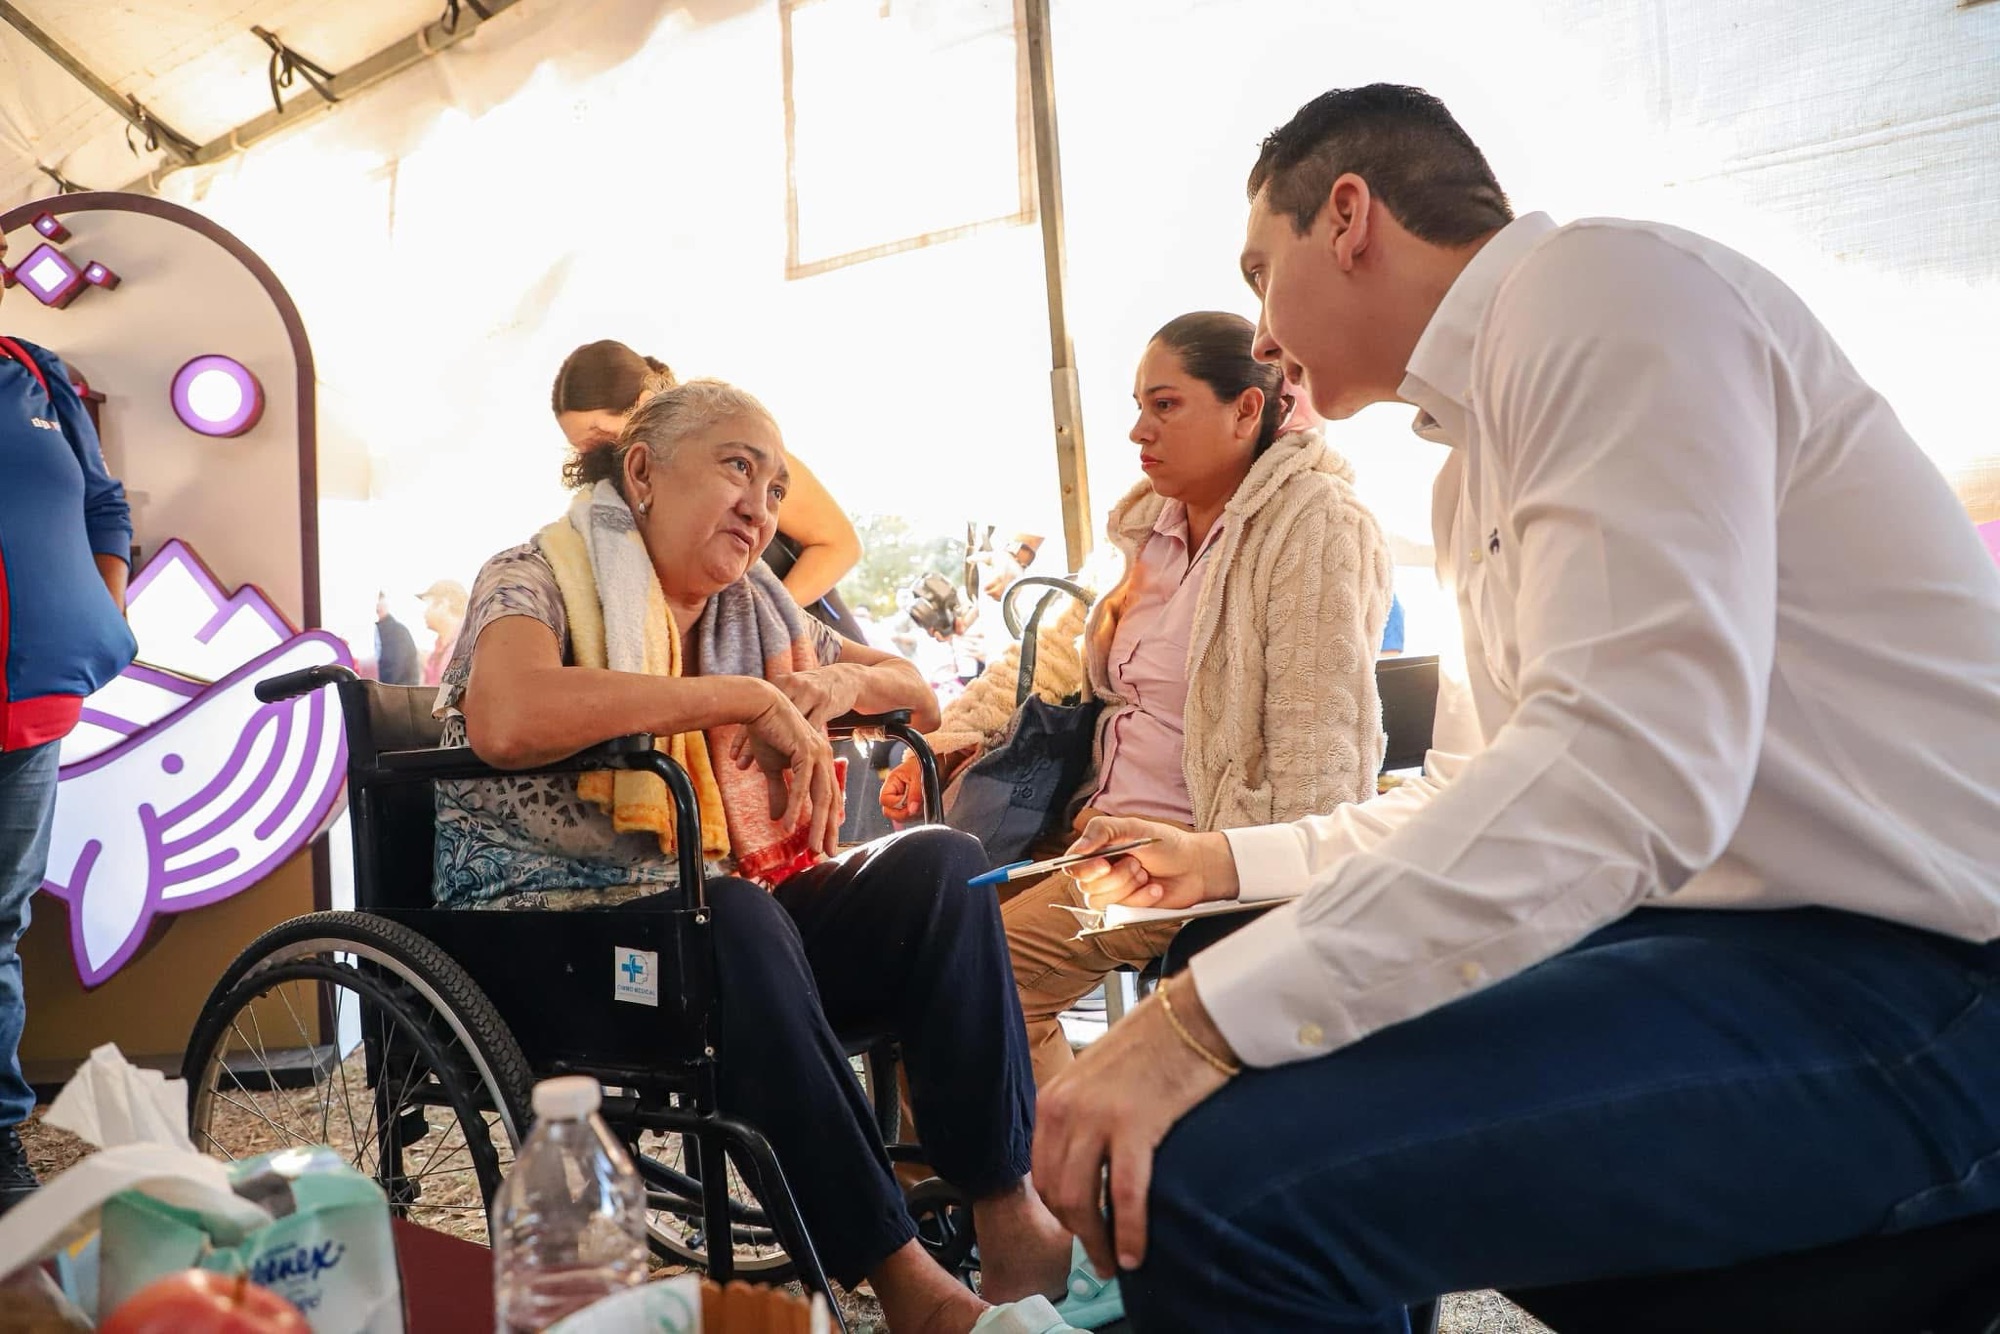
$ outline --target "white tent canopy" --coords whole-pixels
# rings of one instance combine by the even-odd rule
[[[52,190],[50,171],[86,189],[122,189],[207,151],[208,158],[236,148],[229,136],[272,112],[270,130],[279,123],[271,87],[272,48],[255,31],[260,28],[329,74],[340,75],[418,35],[440,19],[441,0],[365,0],[332,6],[307,0],[140,0],[114,5],[98,0],[7,0],[0,9],[9,26],[0,27],[0,208]],[[324,99],[301,70],[288,76],[279,90],[290,118],[302,119]],[[465,9],[464,34],[478,26],[478,15]],[[442,34],[432,30],[425,44],[446,44]]]
[[[157,190],[211,215],[268,258],[304,310],[320,371],[323,579],[329,626],[364,638],[376,588],[415,590],[525,536],[561,502],[546,388],[560,355],[582,340],[617,336],[687,372],[735,378],[769,402],[791,442],[854,511],[899,514],[944,533],[973,519],[1059,535],[1040,237],[1019,197],[1033,163],[1020,151],[1015,0],[519,0],[482,24],[464,0],[462,41],[225,161],[160,175]],[[1947,469],[1997,448],[1990,416],[1967,401],[2000,356],[2000,4],[1933,0],[1416,0],[1367,5],[1308,0],[1052,0],[1071,287],[1094,504],[1101,513],[1137,475],[1128,428],[1130,375],[1147,334],[1183,310],[1255,308],[1234,271],[1244,211],[1241,183],[1262,135],[1323,88],[1382,79],[1425,84],[1453,106],[1523,210],[1650,216],[1704,230],[1747,251],[1800,289]],[[180,133],[203,144],[271,110],[266,47],[253,23],[336,73],[435,26],[444,1],[0,0]],[[40,164],[85,187],[121,186],[168,161],[126,147],[127,122],[18,34],[0,26],[0,205],[52,190]],[[1379,407],[1330,433],[1358,462],[1363,490],[1415,562],[1428,540],[1430,449],[1407,434],[1408,410]],[[301,111],[319,97],[301,78],[284,96]]]

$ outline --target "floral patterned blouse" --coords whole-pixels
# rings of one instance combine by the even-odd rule
[[[617,833],[603,810],[579,797],[574,775],[437,783],[434,895],[440,906],[526,908],[603,906],[677,885],[678,869],[651,833]],[[565,664],[573,661],[562,597],[551,567],[532,542],[501,551],[482,567],[469,596],[468,611],[451,660],[443,674],[434,712],[445,720],[442,746],[466,745],[465,723],[459,707],[469,678],[472,653],[485,626],[509,616],[525,616],[548,626],[557,638]],[[807,619],[823,664],[839,659],[840,639],[815,620]],[[730,866],[710,861],[709,874],[729,874]]]

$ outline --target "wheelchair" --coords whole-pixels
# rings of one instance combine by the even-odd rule
[[[342,666],[322,666],[261,681],[256,694],[267,703],[335,687],[344,712],[356,910],[316,912],[273,927],[240,953],[213,988],[184,1055],[192,1138],[200,1150],[234,1159],[285,1148],[329,1143],[382,1186],[398,1216],[479,1242],[488,1240],[488,1208],[530,1126],[529,1091],[537,1079],[584,1074],[605,1086],[604,1121],[628,1147],[646,1187],[650,1246],[664,1262],[703,1268],[713,1280],[788,1281],[833,1295],[773,1150],[761,1132],[718,1109],[714,1015],[720,1003],[695,797],[688,775],[645,736],[622,737],[540,768],[502,774],[463,748],[439,748],[443,725],[429,716],[434,690],[366,682]],[[458,910],[436,907],[432,895],[435,783],[607,770],[649,771],[662,779],[675,802],[681,891],[638,910]],[[892,1161],[922,1162],[917,1146],[899,1143],[898,1052],[892,1033],[842,1035]],[[906,1191],[922,1242],[948,1270],[966,1278],[976,1265],[968,1206],[933,1177]],[[939,809],[936,762],[904,713],[838,720],[833,734],[879,733],[907,745],[920,760],[928,819]],[[651,988],[619,987],[649,971]]]

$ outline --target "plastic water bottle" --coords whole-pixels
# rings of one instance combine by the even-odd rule
[[[603,1098],[598,1083],[589,1077],[569,1076],[541,1081],[532,1092],[535,1125],[493,1204],[496,1317],[499,1334],[537,1333],[575,1311],[624,1288],[644,1282],[647,1274],[645,1191],[629,1157],[597,1114]]]

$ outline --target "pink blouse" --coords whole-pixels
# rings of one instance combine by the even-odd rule
[[[1189,646],[1203,581],[1199,567],[1224,530],[1226,520],[1218,520],[1192,559],[1186,508],[1181,502],[1168,499],[1139,554],[1125,609],[1114,631],[1107,667],[1111,687],[1128,703],[1113,710],[1105,724],[1100,783],[1087,805],[1109,814],[1192,824],[1194,815],[1184,773],[1184,717]]]

